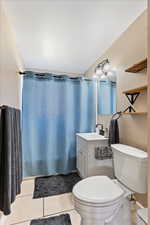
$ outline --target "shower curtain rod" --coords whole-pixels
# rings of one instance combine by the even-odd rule
[[[26,72],[23,72],[19,71],[19,74],[23,76],[24,74],[25,76]],[[35,73],[35,75],[40,75],[41,77],[43,73],[44,75],[44,72],[40,72],[42,73]],[[52,75],[50,73],[46,73],[48,75]],[[54,73],[54,75],[55,75],[55,74]],[[56,75],[57,77],[57,74]],[[59,76],[59,75],[58,74],[58,76]]]
[[[27,74],[24,72],[19,71],[18,73],[21,75]]]
[[[90,79],[87,77],[87,78],[83,76],[79,75],[74,75],[60,74],[47,72],[40,72],[38,73],[39,72],[35,73],[35,75],[43,77],[41,76],[44,76],[45,73],[47,73],[45,74],[50,76],[53,75],[53,77],[61,78],[62,76],[71,77],[69,78],[73,80],[74,79],[75,80],[81,78],[86,78],[86,80],[92,80]],[[19,75],[23,76],[27,74],[27,72],[23,71],[19,71],[19,73],[18,71]]]
[[[20,76],[21,75],[25,75],[26,73],[27,72],[23,72],[19,71]],[[35,75],[40,75],[45,73],[40,72],[42,73],[35,73]]]
[[[61,74],[56,73],[44,72],[38,72],[40,73],[36,72],[35,75],[40,75],[41,76],[46,73],[46,74],[51,76],[52,74],[56,76],[59,76],[64,75],[68,76],[68,75],[64,73],[63,75],[63,73]],[[82,75],[69,75],[74,78],[83,77]],[[21,71],[18,72],[20,76],[21,74],[22,76],[26,74],[26,73],[24,70],[23,72]]]

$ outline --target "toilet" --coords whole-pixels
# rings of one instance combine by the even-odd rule
[[[81,225],[132,225],[131,221],[129,216],[128,222],[123,220],[124,216],[125,201],[128,195],[134,193],[142,193],[142,194],[147,192],[147,162],[148,154],[145,152],[136,148],[127,145],[119,144],[114,144],[111,146],[113,153],[114,173],[117,180],[112,180],[106,176],[94,176],[84,179],[76,184],[73,189],[73,195],[75,206],[75,208],[81,217]]]

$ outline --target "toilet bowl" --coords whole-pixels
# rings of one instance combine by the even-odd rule
[[[130,219],[124,222],[124,216],[125,200],[127,196],[124,189],[128,189],[130,194],[134,192],[141,193],[146,193],[147,189],[147,160],[148,156],[146,152],[126,145],[116,144],[112,145],[114,166],[114,171],[118,182],[121,183],[121,187],[107,176],[94,176],[84,179],[75,185],[73,189],[73,193],[75,208],[81,217],[81,225],[131,225]]]
[[[123,205],[124,197],[124,191],[116,184],[109,178],[106,176],[93,176],[95,177],[90,177],[83,180],[76,184],[74,188],[73,189],[73,193],[75,205],[75,208],[80,215],[82,219],[81,225],[107,225],[112,224],[113,220],[118,220],[118,224],[115,225],[117,225],[121,224],[122,214],[121,215],[121,210]]]

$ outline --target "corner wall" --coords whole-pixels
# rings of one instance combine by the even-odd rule
[[[4,7],[1,1],[0,6],[0,105],[7,105],[18,108],[21,108],[21,76],[18,75],[18,71],[23,69],[23,65],[21,61],[21,59],[17,51],[16,43],[15,42],[13,33],[7,17],[5,11]],[[6,223],[7,217],[8,216],[4,216],[0,211],[0,225],[4,225]]]
[[[17,50],[17,47],[15,41],[14,34],[12,28],[9,23],[4,6],[2,2],[0,4],[0,105],[7,105],[12,106],[18,108],[20,108],[21,104],[21,77],[19,77],[18,72],[19,70],[23,70],[23,65],[21,59]]]
[[[119,39],[115,41],[109,49],[98,59],[94,65],[92,65],[86,73],[86,76],[93,76],[95,67],[99,63],[104,59],[108,58],[111,64],[117,68],[117,111],[123,111],[127,107],[128,103],[127,99],[122,93],[122,91],[126,90],[147,84],[147,74],[146,76],[147,71],[143,71],[142,73],[132,74],[134,73],[128,73],[124,72],[127,68],[140,61],[147,57],[147,11],[146,11],[131,25],[130,25],[128,29],[123,33]],[[138,115],[134,116],[128,115],[122,115],[119,121],[121,143],[122,143],[137,147],[144,150],[147,150],[147,115]],[[147,94],[145,90],[136,101],[135,108],[138,111],[147,111]],[[98,122],[105,124],[108,127],[111,116],[104,116],[98,115]],[[138,200],[145,206],[147,201],[147,196],[138,196]]]

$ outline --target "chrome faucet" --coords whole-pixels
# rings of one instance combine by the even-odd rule
[[[99,130],[99,134],[104,136],[104,129],[102,128],[104,128],[103,124],[96,124],[96,128],[98,128],[100,125],[101,127]]]

